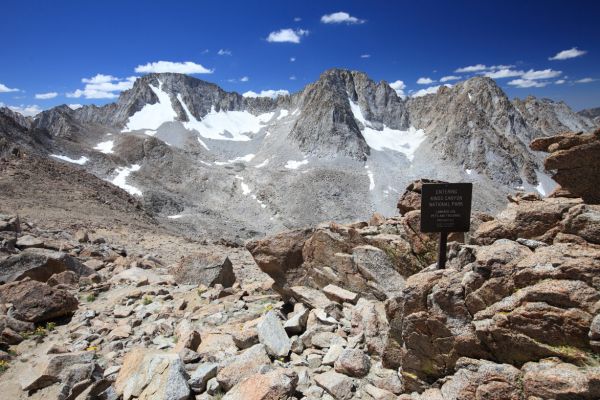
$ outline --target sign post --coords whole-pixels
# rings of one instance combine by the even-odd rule
[[[422,185],[421,198],[421,232],[427,233],[440,232],[440,237],[438,263],[438,268],[444,269],[446,264],[447,242],[449,232],[468,232],[470,228],[471,200],[472,200],[472,183],[425,183]]]

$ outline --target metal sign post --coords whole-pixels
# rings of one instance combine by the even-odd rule
[[[422,185],[421,198],[421,232],[428,233],[439,232],[440,236],[438,262],[438,268],[444,269],[446,264],[447,242],[449,232],[468,232],[470,228],[471,200],[472,200],[472,183],[426,183]]]

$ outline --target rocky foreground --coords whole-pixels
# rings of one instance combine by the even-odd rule
[[[451,237],[447,269],[439,270],[435,267],[436,236],[419,233],[420,182],[413,182],[397,204],[401,215],[388,218],[375,214],[370,221],[343,225],[333,223],[283,233],[245,244],[257,264],[242,262],[244,249],[221,247],[219,251],[202,245],[174,263],[164,254],[144,254],[92,232],[48,229],[10,215],[0,215],[0,391],[6,399],[370,399],[600,399],[600,207],[579,191],[584,186],[566,181],[548,198],[523,193],[511,196],[506,209],[496,217],[475,213],[472,232]],[[547,144],[543,149],[564,155],[568,166],[580,152],[568,156],[569,146]],[[557,139],[584,146],[598,142],[598,134]],[[598,171],[591,168],[590,180],[598,183]]]

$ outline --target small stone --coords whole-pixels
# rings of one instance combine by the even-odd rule
[[[80,243],[85,243],[89,242],[89,235],[87,231],[83,230],[78,230],[75,235],[75,239]]]
[[[370,359],[362,350],[356,349],[346,349],[339,356],[335,363],[335,371],[354,377],[362,377],[368,374],[370,367]]]
[[[284,328],[288,334],[300,334],[305,330],[307,321],[309,314],[309,310],[303,307],[302,309],[292,315],[284,324]]]
[[[199,393],[203,393],[206,389],[207,383],[212,379],[216,377],[218,369],[218,365],[215,363],[203,363],[192,373],[190,378],[188,382],[194,392]]]
[[[366,384],[364,388],[365,392],[371,396],[374,400],[395,400],[397,397],[392,393],[386,390],[378,388],[370,384]]]
[[[116,318],[125,318],[133,314],[133,307],[129,306],[116,306],[113,310],[113,316]]]
[[[310,368],[315,369],[321,366],[322,362],[322,356],[318,354],[309,354],[307,357],[307,364]]]
[[[289,353],[291,348],[291,344],[288,336],[275,312],[270,310],[257,325],[257,329],[259,341],[264,344],[269,354],[274,357],[286,357]]]
[[[332,300],[342,303],[346,302],[354,304],[358,301],[359,295],[347,290],[331,284],[329,284],[322,289],[326,296]]]
[[[207,382],[206,389],[207,394],[211,395],[216,395],[218,391],[219,391],[221,387],[217,379],[216,378],[212,378]]]
[[[327,365],[333,365],[335,362],[339,357],[344,350],[344,349],[341,345],[335,344],[334,343],[329,349],[323,358],[322,364]]]
[[[353,396],[352,390],[353,386],[352,379],[344,375],[331,370],[322,374],[315,376],[315,382],[337,400],[350,400]]]
[[[40,239],[30,235],[26,235],[17,239],[16,245],[19,249],[36,248],[43,248],[44,244],[43,240]]]

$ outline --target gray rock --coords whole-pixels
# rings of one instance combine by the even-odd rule
[[[286,357],[289,353],[291,348],[291,344],[288,336],[279,319],[276,315],[274,311],[269,311],[257,325],[257,330],[260,343],[264,344],[267,351],[272,357]]]
[[[306,329],[306,325],[309,314],[309,310],[305,308],[293,314],[284,324],[284,328],[288,334],[294,335],[295,334],[300,334]]]
[[[216,377],[218,369],[218,365],[215,363],[203,363],[192,373],[188,382],[193,391],[197,393],[201,393],[206,390],[206,386],[209,380]]]
[[[233,270],[231,262],[227,256],[218,254],[205,252],[191,255],[181,260],[179,264],[173,267],[170,271],[177,283],[184,284],[204,285],[210,287],[220,283],[224,287],[231,287],[236,279]]]
[[[30,235],[26,235],[19,238],[18,239],[16,245],[19,249],[36,248],[40,248],[44,247],[44,242],[40,239]]]
[[[344,350],[342,346],[338,344],[334,344],[329,348],[327,352],[323,358],[322,363],[325,365],[333,365],[335,362],[337,360]]]
[[[9,257],[0,261],[0,283],[6,283],[18,280],[22,280],[26,277],[42,282],[47,281],[53,274],[57,274],[66,271],[71,271],[81,276],[88,276],[94,273],[94,270],[84,265],[76,259],[64,253],[51,250],[34,248],[30,248],[18,254]]]
[[[339,287],[331,284],[329,284],[322,289],[323,293],[328,297],[333,300],[341,303],[346,302],[355,304],[360,296],[357,294]]]
[[[370,359],[362,350],[356,349],[344,349],[335,362],[335,370],[346,375],[354,377],[362,377],[368,374],[370,367]]]
[[[337,400],[350,400],[353,395],[352,388],[353,390],[353,384],[352,379],[344,375],[332,370],[316,376],[314,378],[316,383]]]

